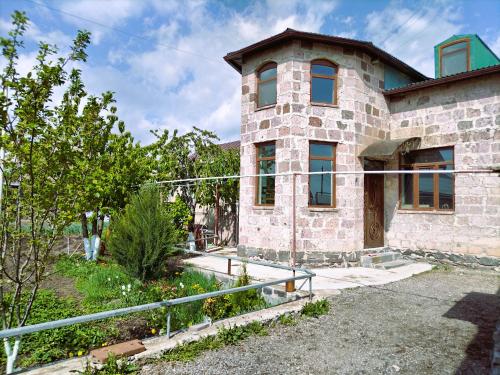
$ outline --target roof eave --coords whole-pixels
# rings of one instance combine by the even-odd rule
[[[386,96],[400,95],[409,92],[415,91],[426,88],[460,81],[473,78],[480,77],[496,73],[500,73],[500,64],[489,67],[480,69],[457,74],[436,79],[430,79],[425,81],[419,82],[402,87],[389,90],[384,90],[383,93]]]
[[[379,56],[384,62],[397,66],[406,73],[415,78],[422,80],[429,79],[427,77],[402,61],[387,53],[370,42],[319,34],[304,32],[291,29],[286,29],[285,31],[233,52],[228,53],[223,59],[241,73],[242,69],[235,60],[242,59],[244,54],[251,52],[255,52],[272,46],[273,45],[290,38],[294,38],[319,42],[330,44],[335,43],[342,45],[365,49],[375,55]]]

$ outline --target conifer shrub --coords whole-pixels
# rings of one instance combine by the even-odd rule
[[[158,186],[146,186],[141,189],[138,194],[133,197],[123,212],[112,224],[112,228],[108,246],[113,258],[132,276],[144,281],[156,279],[162,275],[167,257],[175,254],[176,228],[174,221],[166,208],[162,205]]]

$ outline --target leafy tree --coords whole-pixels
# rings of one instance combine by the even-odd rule
[[[207,167],[221,151],[220,147],[213,142],[219,139],[214,133],[194,127],[192,131],[179,136],[176,129],[171,136],[167,129],[162,133],[155,131],[153,133],[157,138],[156,142],[151,145],[149,150],[154,163],[154,172],[157,180],[170,180],[189,179],[202,177],[206,177],[209,170]],[[203,192],[204,187],[201,183],[191,182],[193,183],[173,184],[165,184],[165,191],[171,194],[180,196],[189,208],[191,213],[191,222],[195,221],[195,209],[199,199],[203,196],[207,194]]]
[[[78,161],[75,157],[80,152],[74,148],[75,139],[71,136],[75,125],[62,116],[73,102],[63,101],[59,106],[51,105],[54,90],[68,83],[68,63],[72,61],[86,61],[85,50],[90,40],[89,32],[78,32],[68,56],[56,58],[57,48],[40,42],[35,66],[32,71],[21,77],[17,70],[19,51],[23,46],[22,38],[27,26],[28,20],[25,14],[17,11],[12,16],[13,28],[6,37],[0,37],[0,44],[5,67],[0,76],[2,87],[0,98],[1,135],[0,140],[1,155],[0,236],[0,317],[3,329],[25,325],[41,282],[47,275],[46,268],[48,259],[55,242],[67,225],[74,219],[73,215],[79,204]],[[6,370],[12,373],[19,346],[20,339],[16,338],[13,343],[4,339],[4,346],[8,357]],[[70,98],[77,89],[72,78],[65,95]],[[70,75],[74,77],[78,73],[74,69]]]
[[[82,194],[81,217],[83,240],[87,259],[96,260],[98,256],[104,221],[105,217],[122,209],[127,202],[130,193],[134,191],[148,176],[148,165],[146,152],[125,129],[123,122],[119,121],[116,115],[116,108],[112,104],[115,100],[110,92],[104,94],[102,98],[89,97],[81,115],[74,114],[78,128],[74,137],[78,142],[77,149],[82,151],[78,166],[82,177],[81,184]],[[91,237],[88,232],[87,212],[91,212],[90,218],[91,224]],[[118,134],[112,131],[118,125]],[[86,95],[83,91],[82,98]]]
[[[120,264],[133,276],[143,281],[159,278],[164,270],[163,266],[168,256],[175,253],[175,225],[173,219],[161,202],[159,190],[156,185],[147,185],[141,189],[139,193],[133,197],[121,215],[114,221],[109,244],[109,248],[113,257]]]

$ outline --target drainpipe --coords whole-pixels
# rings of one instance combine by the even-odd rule
[[[219,186],[220,185],[216,184],[215,189],[215,203],[214,228],[215,236],[214,241],[215,245],[219,245],[219,237],[218,239],[219,231],[219,203],[220,197],[219,190]]]
[[[293,172],[292,179],[292,236],[292,249],[291,253],[292,257],[292,267],[296,267],[296,178],[297,174]],[[286,282],[286,292],[295,292],[295,279],[290,281]],[[294,269],[293,274],[295,278],[295,271]]]

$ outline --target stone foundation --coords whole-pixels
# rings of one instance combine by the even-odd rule
[[[311,266],[350,267],[359,265],[361,255],[372,253],[377,249],[363,249],[365,250],[353,251],[346,251],[342,252],[334,251],[316,251],[308,252],[298,251],[296,252],[297,260],[297,265],[310,267]],[[267,249],[244,246],[240,244],[237,248],[237,254],[241,257],[256,257],[275,262],[285,263],[289,263],[291,258],[290,251],[277,251],[273,249]]]
[[[360,256],[371,253],[385,251],[399,251],[406,259],[420,260],[424,260],[430,263],[437,263],[450,264],[475,268],[488,268],[500,270],[500,257],[480,256],[476,255],[447,252],[424,250],[400,249],[392,247],[366,249],[349,252],[323,252],[317,251],[308,253],[299,251],[296,253],[297,259],[297,265],[304,266],[316,266],[345,267],[360,266]],[[237,248],[237,255],[241,257],[256,257],[275,262],[288,263],[290,259],[290,251],[278,251],[271,249],[256,248],[240,245]]]
[[[443,252],[436,250],[427,250],[397,249],[399,251],[406,257],[409,259],[421,259],[431,263],[439,263],[450,264],[475,268],[481,267],[486,268],[494,268],[500,271],[500,257],[482,256],[450,252]]]

